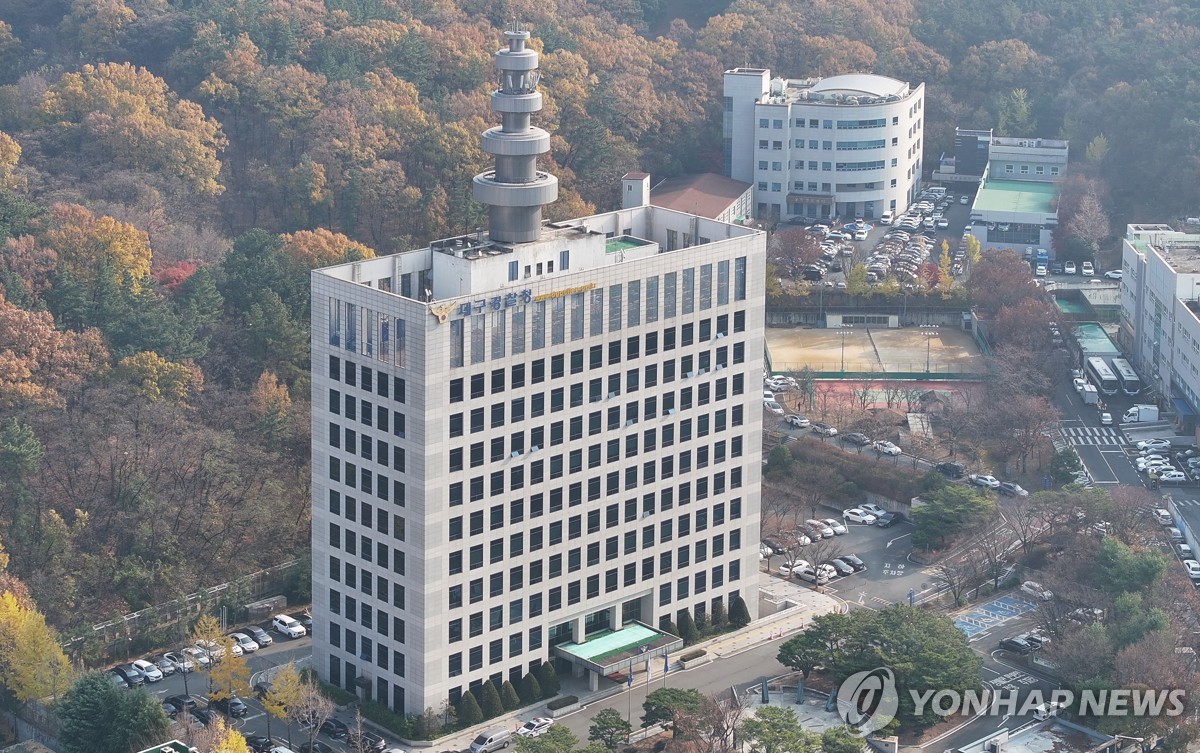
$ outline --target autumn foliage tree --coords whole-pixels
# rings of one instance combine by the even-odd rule
[[[107,352],[97,331],[91,329],[81,333],[61,332],[55,328],[53,318],[47,312],[33,312],[18,308],[0,295],[0,339],[5,345],[0,351],[0,407],[7,408],[32,405],[58,407],[65,406],[67,392],[106,367]]]

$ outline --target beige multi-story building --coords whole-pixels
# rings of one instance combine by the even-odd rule
[[[504,124],[485,133],[484,149],[497,156],[496,169],[475,177],[475,195],[492,209],[488,232],[438,241],[422,249],[317,270],[312,273],[313,660],[321,678],[407,714],[438,707],[486,681],[516,680],[546,660],[597,685],[600,677],[674,650],[680,641],[658,629],[686,609],[695,617],[741,595],[755,617],[761,452],[765,237],[753,229],[648,205],[558,223],[543,223],[540,206],[557,194],[553,177],[536,170],[536,156],[548,150],[548,136],[528,122],[540,108],[536,52],[525,47],[528,33],[513,27],[497,57],[501,81],[492,101]]]

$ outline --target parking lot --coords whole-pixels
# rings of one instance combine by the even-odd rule
[[[958,614],[954,616],[955,625],[971,639],[978,637],[1024,614],[1036,610],[1036,604],[1025,598],[1015,594],[1002,596]]]

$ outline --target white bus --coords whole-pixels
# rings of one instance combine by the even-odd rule
[[[1120,358],[1113,358],[1111,362],[1122,390],[1126,395],[1135,396],[1140,393],[1142,386],[1139,378],[1126,359]]]
[[[1090,357],[1086,360],[1085,369],[1087,377],[1103,395],[1116,395],[1119,389],[1119,384],[1116,376],[1102,357]]]

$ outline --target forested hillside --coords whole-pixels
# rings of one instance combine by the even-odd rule
[[[1200,10],[1159,0],[928,0],[743,0],[688,3],[654,0],[10,0],[0,5],[0,431],[0,529],[13,575],[24,579],[52,622],[65,627],[146,605],[303,553],[308,535],[307,279],[312,267],[392,251],[475,228],[486,216],[469,198],[470,176],[486,167],[477,134],[493,123],[489,102],[499,30],[512,17],[529,24],[541,49],[545,108],[538,122],[554,135],[545,168],[559,175],[563,187],[549,217],[575,216],[614,205],[620,175],[636,168],[659,176],[720,168],[721,70],[738,65],[765,66],[794,77],[868,70],[928,84],[927,169],[951,142],[954,125],[1072,139],[1073,159],[1088,160],[1089,185],[1119,221],[1170,219],[1200,208],[1200,33]]]

